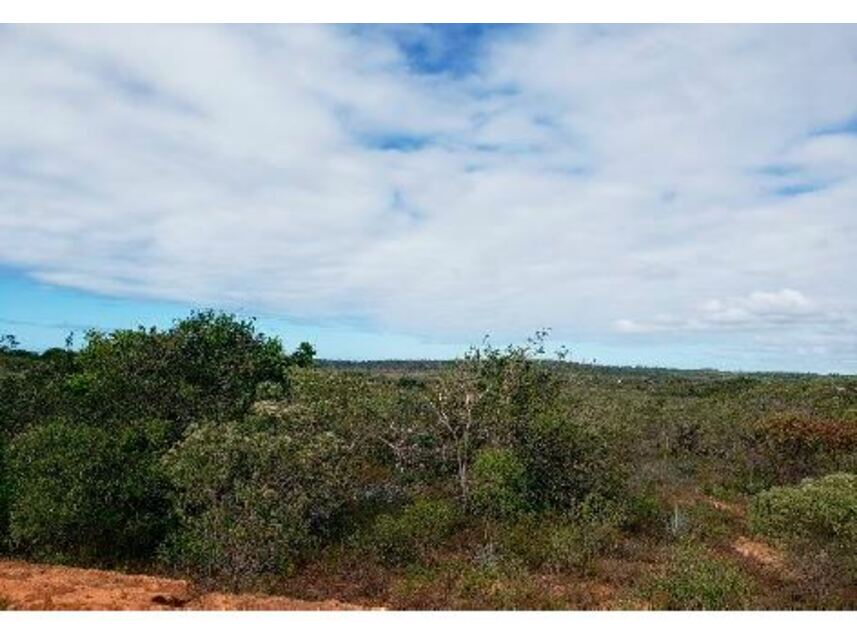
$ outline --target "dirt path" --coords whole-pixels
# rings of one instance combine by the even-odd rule
[[[166,610],[173,609],[196,610],[298,610],[308,611],[329,610],[359,610],[368,608],[332,600],[315,602],[284,597],[249,594],[199,593],[189,581],[142,575],[130,575],[117,572],[28,563],[19,561],[0,559],[0,606],[18,610]]]

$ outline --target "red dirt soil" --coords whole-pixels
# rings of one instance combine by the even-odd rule
[[[130,575],[117,572],[30,563],[12,560],[0,559],[0,606],[16,610],[263,610],[302,611],[372,609],[333,600],[307,601],[278,596],[251,594],[200,593],[190,581],[142,575]]]

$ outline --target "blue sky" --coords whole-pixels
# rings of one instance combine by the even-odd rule
[[[857,211],[857,28],[850,26],[597,26],[386,25],[382,26],[7,26],[0,31],[0,330],[13,333],[33,349],[59,344],[70,330],[170,323],[193,308],[212,306],[257,317],[262,330],[281,335],[288,346],[308,338],[330,358],[449,357],[489,332],[498,343],[521,340],[538,328],[551,327],[554,343],[568,345],[579,359],[668,366],[857,372]]]

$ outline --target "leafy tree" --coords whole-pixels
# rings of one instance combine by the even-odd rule
[[[8,334],[0,336],[0,352],[9,352],[14,351],[18,348],[20,344],[15,336],[11,334]]]
[[[300,367],[307,367],[312,366],[316,352],[315,348],[309,343],[304,341],[300,343],[298,347],[291,355],[291,363]]]
[[[165,331],[155,329],[120,330],[107,334],[91,330],[86,337],[86,344],[77,357],[77,370],[67,381],[70,413],[90,422],[121,422],[140,417],[164,419],[181,428],[194,419],[235,419],[245,413],[253,402],[257,387],[262,381],[287,385],[286,369],[290,362],[279,341],[256,332],[252,320],[238,320],[233,315],[204,311],[195,313]]]

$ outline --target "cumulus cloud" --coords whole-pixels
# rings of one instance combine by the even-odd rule
[[[643,322],[626,319],[617,320],[614,326],[620,333],[642,333],[675,330],[731,330],[737,328],[768,328],[779,325],[804,325],[808,322],[827,325],[844,323],[846,319],[838,315],[824,312],[819,306],[797,290],[785,288],[774,292],[754,292],[745,297],[716,298],[707,300],[698,305],[696,311],[684,318],[680,318],[662,315]]]
[[[761,328],[787,352],[797,333],[835,354],[835,368],[857,369],[854,338],[857,169],[857,30],[854,26],[525,27],[461,35],[425,28],[97,26],[5,27],[0,32],[0,261],[44,282],[107,294],[248,307],[307,319],[352,318],[380,329],[468,341],[485,331],[520,334],[548,324],[561,339],[608,342],[655,331],[683,343],[692,329],[717,334],[730,350],[752,350],[759,343],[747,334]]]

